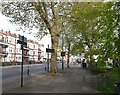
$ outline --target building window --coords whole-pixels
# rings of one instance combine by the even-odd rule
[[[2,41],[2,36],[0,36],[0,41]]]
[[[35,50],[35,46],[34,44],[34,48]]]
[[[9,52],[11,52],[11,47],[9,47]]]
[[[35,55],[35,51],[33,51],[33,55]]]
[[[6,43],[8,43],[8,37],[6,37]]]
[[[21,60],[21,57],[19,55],[19,60]]]

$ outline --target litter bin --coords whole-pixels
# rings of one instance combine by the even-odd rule
[[[116,95],[120,95],[120,81],[116,81],[118,82],[115,82],[115,87]]]

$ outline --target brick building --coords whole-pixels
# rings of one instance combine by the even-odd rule
[[[5,56],[6,58],[8,54],[6,51],[7,46],[8,48],[8,44],[6,44],[6,40],[5,37],[1,31],[0,34],[0,63],[1,67],[3,64],[1,63],[5,60]]]
[[[22,54],[21,45],[19,44],[17,44],[17,40],[19,40],[19,36],[16,34],[11,33],[10,31],[6,31],[0,30],[0,35],[1,39],[4,39],[4,43],[9,45],[8,46],[7,48],[4,48],[4,51],[7,52],[7,56],[3,58],[2,59],[2,63],[3,61],[4,65],[14,65],[21,64],[22,58]],[[27,47],[29,48],[29,52],[28,50],[24,50],[24,64],[27,64],[27,61],[31,62],[32,60],[32,63],[38,63],[41,57],[40,52],[42,52],[40,49],[42,45],[37,42],[33,40],[27,40]],[[1,51],[3,51],[2,48]]]

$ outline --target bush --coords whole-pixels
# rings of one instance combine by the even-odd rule
[[[96,64],[91,64],[89,68],[92,74],[97,74],[104,73],[105,72],[105,68],[101,67],[97,67]]]
[[[90,71],[94,74],[96,74],[105,73],[105,69],[104,68],[96,67],[94,69],[93,67]]]
[[[104,93],[115,93],[115,83],[116,81],[120,81],[120,73],[119,75],[120,71],[120,68],[114,68],[110,70],[110,71],[103,74],[105,77],[105,84],[101,84],[103,85],[99,84],[97,86],[97,90]]]
[[[102,60],[98,60],[98,62],[96,63],[98,67],[102,67],[106,66],[106,63]]]

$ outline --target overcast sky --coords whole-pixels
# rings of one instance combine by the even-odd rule
[[[28,38],[26,39],[32,39],[38,41],[35,37],[32,36],[34,35],[27,33],[23,33],[22,31],[20,32],[21,31],[16,31],[16,30],[18,27],[16,25],[9,22],[9,18],[6,17],[0,13],[0,30],[3,29],[3,31],[10,31],[12,33],[20,34],[26,37]],[[45,36],[41,41],[39,41],[40,44],[44,44],[44,48],[45,47],[43,50],[44,52],[44,56],[45,54],[46,56],[45,51],[48,46],[48,44],[49,44],[51,48],[51,42],[50,35],[47,35],[49,36]],[[38,30],[34,30],[33,32],[37,31]]]

